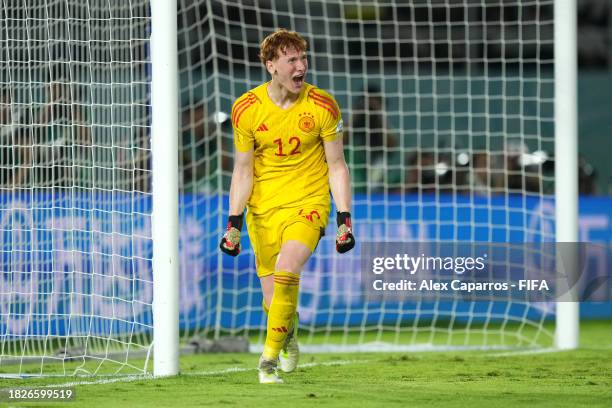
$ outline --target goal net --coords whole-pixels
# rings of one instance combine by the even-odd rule
[[[183,344],[195,337],[216,338],[227,335],[249,337],[254,351],[264,343],[265,323],[252,249],[245,235],[243,254],[234,259],[221,254],[217,247],[227,216],[233,145],[229,115],[232,102],[245,91],[269,79],[257,58],[259,40],[280,26],[301,32],[309,42],[309,81],[333,94],[341,107],[345,126],[345,153],[352,177],[356,249],[342,256],[334,253],[333,215],[328,232],[302,274],[300,301],[300,342],[307,351],[546,347],[553,343],[555,304],[507,299],[470,301],[452,297],[424,300],[371,299],[365,296],[359,258],[365,242],[511,242],[554,241],[554,176],[551,166],[554,150],[553,1],[480,1],[462,0],[395,2],[287,0],[216,1],[178,0],[180,92],[179,123],[180,331]],[[152,252],[150,1],[122,0],[4,1],[0,6],[0,224],[0,375],[132,374],[148,372],[152,342]]]
[[[146,371],[152,325],[151,226],[149,111],[150,66],[149,59],[150,11],[147,1],[80,1],[76,0],[10,1],[0,4],[0,304],[0,374],[43,375],[134,373]]]
[[[279,26],[299,31],[309,42],[309,71],[307,81],[331,92],[341,106],[345,127],[345,152],[354,189],[353,204],[354,227],[358,244],[354,251],[339,256],[334,250],[333,215],[326,235],[302,273],[300,295],[300,340],[306,350],[364,350],[545,347],[552,345],[554,304],[543,302],[522,302],[510,299],[467,301],[450,296],[431,300],[368,300],[361,277],[360,255],[363,242],[511,242],[554,241],[554,177],[551,159],[554,153],[553,1],[480,1],[462,0],[428,1],[269,1],[181,1],[179,20],[179,61],[181,84],[181,223],[182,323],[188,337],[195,332],[205,336],[246,335],[254,339],[256,351],[265,339],[265,324],[253,253],[247,242],[243,253],[235,259],[221,255],[216,247],[226,219],[233,149],[229,114],[232,102],[242,93],[269,79],[257,57],[259,41]]]

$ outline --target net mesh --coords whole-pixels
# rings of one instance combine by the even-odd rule
[[[38,375],[49,374],[142,372],[146,364],[151,328],[152,281],[151,277],[149,96],[150,71],[148,53],[150,16],[147,2],[50,0],[46,1],[5,1],[0,6],[0,82],[1,86],[0,193],[1,250],[0,289],[0,364],[3,372]]]
[[[259,42],[278,26],[299,31],[309,42],[309,71],[307,81],[329,91],[341,106],[345,127],[345,151],[354,190],[353,211],[357,241],[472,241],[493,242],[554,241],[553,172],[553,1],[482,1],[458,0],[398,2],[346,1],[248,1],[181,2],[179,21],[182,132],[181,155],[183,241],[192,250],[182,252],[183,291],[197,301],[182,304],[184,327],[209,335],[248,334],[261,346],[265,335],[265,318],[261,310],[261,297],[251,248],[235,259],[221,256],[216,246],[227,216],[227,195],[232,167],[232,134],[227,115],[234,99],[270,78],[257,57]],[[360,277],[359,249],[341,256],[334,252],[333,235],[329,231],[302,273],[300,298],[301,342],[313,350],[389,349],[411,347],[535,347],[551,345],[552,333],[544,322],[555,313],[551,304],[509,301],[471,302],[441,298],[436,301],[367,301]]]
[[[257,349],[264,342],[265,322],[253,253],[245,237],[245,251],[236,259],[220,255],[217,245],[227,217],[227,197],[232,167],[233,143],[228,115],[234,99],[269,78],[257,58],[259,40],[280,26],[301,32],[309,42],[309,82],[329,91],[341,106],[345,125],[345,152],[354,188],[353,213],[357,241],[447,241],[518,242],[554,241],[553,172],[553,1],[485,1],[459,0],[406,2],[257,0],[243,2],[179,0],[180,134],[180,328],[184,343],[194,336],[248,335]],[[152,329],[150,125],[149,3],[143,0],[121,1],[3,1],[0,22],[0,224],[1,275],[0,284],[0,372],[27,375],[131,373],[147,371]],[[481,347],[540,347],[550,345],[553,335],[545,320],[555,314],[551,304],[509,301],[465,301],[443,298],[433,301],[372,301],[364,298],[360,272],[360,246],[342,257],[334,252],[333,234],[328,232],[302,274],[300,302],[300,339],[306,350],[376,350]]]

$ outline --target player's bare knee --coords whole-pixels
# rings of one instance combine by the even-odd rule
[[[282,247],[276,263],[275,270],[278,271],[286,271],[297,274],[300,274],[304,265],[307,261],[311,254],[310,249],[302,243],[297,241],[287,241]]]
[[[300,274],[303,267],[304,263],[300,256],[291,251],[286,251],[279,256],[276,264],[275,271],[285,271],[297,274]]]
[[[277,262],[276,267],[276,271],[283,271],[290,272],[296,274],[300,274],[302,269],[302,263],[295,259],[291,259],[289,256],[285,256]]]

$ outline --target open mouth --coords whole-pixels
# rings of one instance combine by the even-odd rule
[[[304,75],[297,75],[292,78],[293,81],[295,86],[298,87],[302,86],[304,81]]]

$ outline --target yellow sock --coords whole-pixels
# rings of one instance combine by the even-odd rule
[[[299,275],[283,271],[279,271],[274,273],[274,291],[268,315],[267,330],[267,334],[263,354],[264,358],[274,360],[278,357],[287,336],[290,331],[293,324],[293,319],[297,308],[299,285]]]
[[[262,308],[267,317],[269,313],[269,308],[266,304],[265,300],[266,299],[262,300]],[[295,319],[292,319],[291,324],[291,325],[289,328],[289,333],[291,333],[293,329],[293,326],[295,322]],[[297,317],[297,312],[295,314]]]

